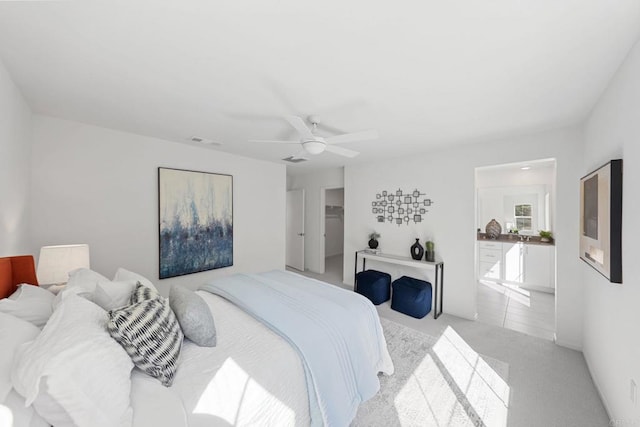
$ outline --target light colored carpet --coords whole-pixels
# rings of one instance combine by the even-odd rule
[[[377,395],[361,405],[352,426],[385,426],[456,427],[473,426],[506,427],[509,398],[508,365],[501,361],[477,354],[450,326],[437,338],[423,333],[381,317],[382,324],[390,353],[395,366],[395,372],[392,376],[380,375],[381,389]]]

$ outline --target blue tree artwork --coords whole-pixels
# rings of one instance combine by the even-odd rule
[[[228,175],[164,168],[158,168],[159,196],[160,271],[158,275],[161,279],[194,273],[233,265],[233,177]]]

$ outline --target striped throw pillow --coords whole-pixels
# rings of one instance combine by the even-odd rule
[[[156,290],[151,288],[144,285],[139,281],[138,281],[130,297],[129,304],[134,304],[138,303],[142,301],[153,299],[160,298],[161,296]]]
[[[109,311],[109,320],[107,324],[107,328],[110,334],[125,350],[136,366],[148,374],[160,380],[162,384],[168,387],[172,384],[184,336],[176,317],[165,298],[158,296],[158,298],[147,299],[128,306]]]

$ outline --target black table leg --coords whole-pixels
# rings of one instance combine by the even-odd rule
[[[355,293],[357,290],[357,280],[356,280],[358,264],[358,253],[356,250],[355,255],[354,274],[354,287],[353,289]]]
[[[435,275],[434,306],[435,304],[434,313],[434,319],[437,319],[443,311],[443,285],[444,267],[443,263],[435,265]]]

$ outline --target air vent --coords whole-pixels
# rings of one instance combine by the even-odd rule
[[[223,144],[219,142],[218,142],[205,138],[197,136],[193,136],[188,139],[192,142],[204,145],[209,145],[220,146]]]
[[[281,160],[286,161],[292,163],[297,163],[304,162],[308,160],[307,158],[301,157],[289,156],[291,157],[284,158]]]

